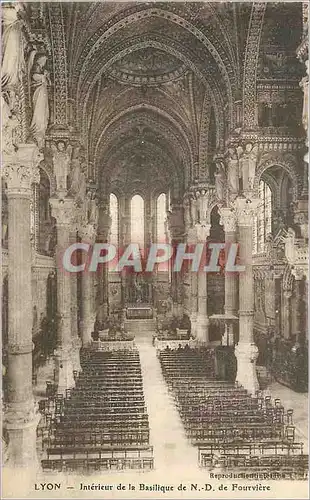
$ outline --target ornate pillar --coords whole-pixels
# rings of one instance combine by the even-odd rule
[[[63,272],[61,261],[63,253],[70,245],[70,232],[72,227],[74,214],[74,200],[71,198],[58,199],[60,198],[51,198],[50,203],[52,211],[52,216],[56,219],[57,241],[56,253],[57,265],[57,303],[58,309],[57,313],[58,317],[57,330],[56,379],[59,393],[64,393],[66,389],[70,388],[74,385],[73,372],[73,360],[72,351],[73,345],[71,331],[72,326],[71,307],[71,273]]]
[[[108,265],[100,265],[98,268],[97,278],[98,276],[99,300],[99,306],[97,318],[100,325],[108,315],[109,310],[108,303],[108,290],[109,282]],[[101,200],[101,205],[99,209],[98,234],[98,242],[103,243],[107,243],[109,239],[109,236],[111,224],[111,218],[109,214],[109,210],[108,199]]]
[[[235,353],[237,360],[237,372],[236,381],[248,390],[249,392],[254,394],[259,388],[256,371],[256,362],[258,355],[258,349],[254,342],[253,329],[254,305],[254,290],[252,260],[252,222],[259,200],[241,198],[237,198],[234,204],[236,212],[239,229],[240,258],[241,264],[245,266],[245,270],[239,273],[239,342],[235,349]]]
[[[175,200],[172,204],[171,210],[168,214],[168,221],[169,229],[171,236],[171,244],[174,250],[173,255],[176,255],[177,248],[179,244],[184,241],[184,229],[183,210],[183,206]],[[171,273],[171,291],[173,303],[173,311],[174,315],[178,316],[182,315],[183,311],[183,289],[182,270],[178,272],[174,272],[172,268]]]
[[[192,335],[196,337],[197,333],[198,304],[198,272],[190,272],[190,309],[191,331]],[[187,233],[187,243],[189,247],[189,252],[194,251],[194,248],[197,242],[197,233],[195,228],[190,228]]]
[[[82,343],[78,333],[78,319],[77,288],[77,274],[72,272],[70,277],[71,281],[71,309],[70,307],[71,315],[71,325],[72,347],[72,364],[73,370],[79,372],[82,370],[80,362],[80,350]],[[70,244],[74,244],[77,240],[75,227],[71,232],[69,237],[70,241]],[[75,253],[75,258],[77,257]]]
[[[208,219],[209,206],[210,198],[214,195],[208,185],[201,184],[193,187],[195,199],[195,208],[194,212],[196,219],[193,223],[196,233],[196,239],[197,243],[202,243],[206,246],[206,240],[210,233],[211,225]],[[207,308],[207,275],[200,266],[197,277],[197,310],[196,333],[197,340],[204,343],[209,343],[209,324]],[[205,247],[203,258],[203,260],[205,266],[206,249]]]
[[[234,345],[234,341],[235,339],[233,318],[237,318],[238,304],[237,306],[238,294],[237,274],[233,272],[227,272],[225,269],[225,315],[227,319],[225,322],[225,332],[223,342],[224,345]],[[228,253],[230,249],[231,244],[236,243],[236,215],[234,211],[229,208],[221,208],[219,212],[221,217],[221,223],[223,224],[225,233],[225,262],[227,262]]]
[[[198,272],[197,281],[197,290],[198,294],[197,299],[197,309],[196,332],[196,337],[198,341],[205,343],[209,343],[209,323],[207,307],[207,275],[201,267]],[[197,232],[197,242],[206,245],[206,240],[210,233],[211,224],[196,223],[195,227]],[[206,247],[204,247],[204,253],[206,256]]]
[[[81,335],[83,347],[87,347],[92,342],[91,334],[94,329],[94,327],[96,316],[95,286],[95,273],[88,271],[87,266],[81,276]],[[79,229],[79,234],[83,242],[94,244],[96,233],[94,226],[88,223]],[[87,260],[87,254],[82,251],[82,256],[83,262]]]
[[[31,275],[32,256],[30,234],[30,224],[31,220],[30,207],[32,195],[32,184],[39,182],[39,170],[37,166],[41,158],[37,146],[33,144],[20,144],[16,152],[11,155],[3,154],[3,167],[2,174],[7,185],[8,211],[8,224],[10,228],[8,239],[8,292],[10,299],[8,314],[8,388],[7,399],[5,407],[4,426],[8,434],[7,466],[15,469],[21,467],[35,468],[37,464],[36,445],[36,428],[39,420],[34,401],[32,389],[32,308]]]

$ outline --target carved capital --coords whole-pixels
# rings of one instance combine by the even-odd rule
[[[74,219],[74,208],[75,210],[74,200],[71,198],[66,198],[62,199],[56,198],[50,198],[50,203],[52,211],[52,216],[55,217],[58,226],[72,226]]]
[[[38,166],[43,157],[39,150],[35,144],[21,144],[15,152],[9,155],[3,153],[3,160],[2,175],[8,187],[8,195],[22,195],[31,196],[31,187],[33,183],[39,183],[40,179],[39,170]]]
[[[227,232],[235,232],[236,230],[236,214],[233,210],[233,209],[225,207],[223,207],[219,209],[220,219],[220,224],[224,226],[224,231]]]
[[[236,199],[233,205],[236,215],[239,226],[247,226],[251,227],[258,207],[260,203],[260,199],[240,198],[242,197]]]

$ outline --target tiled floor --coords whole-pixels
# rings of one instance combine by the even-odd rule
[[[283,385],[277,382],[273,382],[268,388],[267,390],[273,398],[280,398],[285,410],[290,409],[290,408],[294,410],[293,417],[293,424],[295,425],[297,437],[303,442],[305,446],[304,451],[306,452],[308,448],[308,393],[298,393]]]

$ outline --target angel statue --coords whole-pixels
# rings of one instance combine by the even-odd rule
[[[98,208],[96,193],[92,192],[91,193],[91,194],[89,202],[89,221],[92,225],[96,226],[98,224],[99,212],[99,206]]]
[[[57,191],[63,195],[65,195],[67,191],[67,178],[71,159],[72,147],[71,145],[66,146],[63,141],[59,141],[57,145],[53,144],[51,146],[53,153],[53,160],[54,172],[56,180]]]
[[[69,179],[70,181],[70,187],[69,191],[72,196],[75,197],[76,202],[78,206],[82,206],[85,201],[87,188],[86,178],[81,160],[79,157],[75,157],[71,163],[71,170]]]
[[[20,81],[20,76],[25,67],[24,52],[24,40],[22,28],[23,28],[24,22],[21,15],[22,9],[21,4],[16,2],[15,4],[2,4],[2,56],[1,81],[2,89],[9,87],[13,87],[18,85]]]
[[[228,187],[232,194],[233,193],[238,193],[239,189],[239,164],[238,157],[236,153],[233,149],[229,149],[228,168],[227,174],[228,178],[227,180],[228,182]]]
[[[31,79],[31,83],[33,90],[32,100],[33,114],[30,129],[38,145],[39,149],[43,149],[45,135],[48,124],[49,118],[48,88],[48,86],[51,84],[49,74],[45,67],[47,60],[46,55],[40,55],[37,59],[33,66],[33,70]]]
[[[217,169],[215,175],[215,183],[216,195],[219,201],[220,200],[224,200],[225,192],[226,178],[225,169],[224,165],[222,161],[217,161],[216,163],[216,167]]]

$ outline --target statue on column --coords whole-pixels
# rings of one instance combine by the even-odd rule
[[[243,150],[243,155],[241,159],[242,172],[243,186],[243,191],[252,191],[254,187],[254,184],[256,169],[258,146],[248,142]]]
[[[69,178],[69,182],[70,186],[69,191],[70,195],[74,197],[78,206],[80,206],[84,203],[86,196],[87,188],[85,171],[86,169],[86,165],[84,159],[78,155],[80,151],[78,148],[78,152],[75,152],[75,156],[72,160],[71,165],[71,170]]]
[[[25,23],[22,17],[22,7],[20,3],[13,4],[2,4],[2,56],[1,79],[2,90],[8,87],[14,87],[19,84],[21,72],[25,69],[24,46],[23,27]]]
[[[60,141],[56,144],[52,144],[51,147],[53,154],[53,159],[54,173],[56,180],[57,191],[64,194],[67,192],[67,178],[69,170],[69,165],[71,160],[72,146],[70,145],[66,145],[64,141]]]
[[[224,162],[221,160],[216,160],[215,186],[216,194],[218,200],[223,201],[224,201],[225,196],[226,176]]]
[[[204,224],[207,219],[208,205],[209,199],[207,190],[203,188],[204,189],[197,190],[195,194],[196,196],[197,201],[199,210],[199,220],[200,224]]]
[[[93,226],[97,226],[99,218],[99,209],[97,201],[97,197],[95,192],[90,192],[89,205],[89,215],[88,220],[89,218],[89,223],[93,225]]]
[[[45,68],[47,60],[47,55],[42,54],[35,57],[35,60],[32,68],[31,85],[33,89],[32,102],[33,113],[30,128],[32,134],[38,145],[39,149],[43,149],[46,130],[48,125],[49,117],[48,88],[51,84],[48,71]]]
[[[228,188],[231,193],[235,193],[237,194],[239,190],[239,172],[238,157],[236,151],[232,148],[231,147],[228,151],[229,155],[228,164],[227,176]]]

